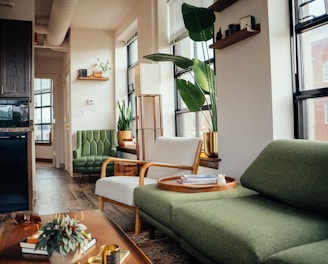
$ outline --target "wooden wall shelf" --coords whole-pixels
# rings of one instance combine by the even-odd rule
[[[234,3],[238,1],[239,0],[218,0],[212,4],[209,8],[210,9],[214,11],[220,12]]]
[[[108,81],[109,79],[108,77],[96,78],[91,76],[89,77],[78,77],[79,80],[88,80],[103,81]]]
[[[229,46],[234,44],[245,39],[254,35],[260,33],[260,24],[257,24],[254,29],[250,31],[246,29],[246,28],[237,32],[218,41],[210,45],[209,47],[215,49],[222,49]]]

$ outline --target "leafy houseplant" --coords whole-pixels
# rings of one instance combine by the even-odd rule
[[[86,247],[88,243],[88,237],[86,231],[86,226],[81,223],[78,219],[71,219],[68,215],[64,216],[59,214],[53,221],[45,224],[41,227],[42,234],[39,237],[35,249],[46,249],[50,257],[54,252],[56,252],[62,255],[67,256],[68,254],[77,250],[82,250],[82,253]]]
[[[110,68],[108,59],[105,61],[100,61],[99,57],[98,59],[97,57],[96,69],[93,73],[94,77],[97,78],[101,78],[103,73],[104,73],[104,74],[110,70],[111,70],[111,66]]]
[[[97,67],[100,69],[105,73],[110,70],[111,70],[111,66],[110,68],[109,63],[108,58],[107,60],[103,62],[102,60],[101,62],[99,58],[97,58]]]
[[[117,125],[118,131],[127,131],[131,130],[132,114],[131,108],[126,104],[125,99],[122,99],[121,103],[119,102],[118,101],[119,113],[119,117]]]
[[[154,61],[168,61],[172,62],[179,67],[186,70],[191,68],[193,72],[189,72],[194,80],[194,83],[181,79],[177,79],[176,82],[177,88],[182,99],[190,111],[202,111],[209,125],[210,131],[217,132],[217,97],[215,73],[213,69],[207,63],[196,58],[190,59],[185,57],[169,54],[157,53],[144,56],[144,58]],[[189,33],[189,37],[194,41],[201,42],[204,58],[209,59],[207,41],[213,39],[214,33],[214,29],[215,15],[213,11],[207,8],[197,7],[184,3],[182,6],[182,13],[185,26]],[[203,111],[202,110],[205,103],[210,114],[210,120],[207,119]]]
[[[131,129],[132,115],[132,111],[129,105],[125,103],[125,99],[123,99],[117,103],[119,108],[119,118],[117,124],[117,133],[119,147],[124,145],[124,140],[129,139],[131,139]]]

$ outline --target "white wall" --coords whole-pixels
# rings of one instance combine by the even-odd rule
[[[168,7],[166,1],[156,0],[158,1],[148,0],[143,0],[139,2],[138,11],[138,27],[139,63],[153,63],[149,60],[143,59],[143,56],[148,54],[160,52],[165,53],[170,53],[170,50],[168,36],[168,22],[167,9]],[[169,62],[164,63],[160,63],[161,75],[161,79],[160,88],[162,96],[163,136],[175,136],[175,109],[174,100],[175,96],[174,91],[174,87],[173,64]]]
[[[239,1],[226,9],[222,12],[217,14],[216,28],[222,27],[223,33],[230,23],[238,23],[241,16],[253,15],[257,23],[261,23],[261,33],[221,50],[216,50],[216,63],[218,94],[218,123],[219,145],[219,155],[221,159],[219,171],[226,174],[239,179],[244,171],[269,141],[280,138],[293,138],[292,89],[291,79],[292,75],[290,59],[291,55],[289,47],[289,24],[288,1],[282,0],[249,0],[247,1]]]
[[[71,103],[72,107],[71,111],[72,119],[72,134],[76,134],[76,130],[99,129],[116,129],[115,114],[116,101],[115,98],[115,75],[112,73],[115,72],[114,61],[114,35],[112,31],[98,30],[92,30],[73,28],[71,30]],[[112,68],[109,72],[109,81],[85,81],[77,79],[78,75],[78,70],[84,68],[88,69],[88,73],[92,74],[97,58],[104,60],[108,59]],[[93,105],[87,104],[87,99],[94,99],[96,103]],[[73,135],[73,150],[76,146],[76,141]]]

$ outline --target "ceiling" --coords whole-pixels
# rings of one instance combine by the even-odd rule
[[[90,29],[115,30],[122,23],[129,13],[133,12],[135,10],[138,0],[78,0],[78,3],[72,18],[70,26],[72,27]],[[49,19],[50,14],[53,0],[35,0],[35,22],[40,24],[45,24]]]
[[[140,0],[77,0],[76,8],[72,12],[66,9],[55,12],[57,17],[55,23],[58,25],[62,23],[61,13],[68,13],[68,14],[72,13],[70,20],[69,27],[100,30],[106,30],[115,31],[120,25],[136,8],[137,2]],[[35,18],[36,32],[39,33],[47,35],[47,33],[53,1],[59,1],[63,3],[63,0],[35,0]],[[55,48],[57,49],[51,48],[52,49],[44,48],[36,49],[35,55],[36,57],[47,56],[45,57],[54,56],[62,56],[63,54],[60,50],[60,44]],[[64,27],[63,29],[65,34],[68,29]],[[40,29],[45,32],[38,32],[37,28]]]

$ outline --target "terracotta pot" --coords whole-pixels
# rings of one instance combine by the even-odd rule
[[[101,71],[93,71],[93,77],[96,78],[102,78],[102,76],[103,72]]]
[[[65,256],[55,251],[49,256],[49,262],[52,264],[76,264],[79,260],[81,257],[81,253],[80,249],[77,249],[77,250],[73,252],[74,251],[70,252],[67,256]]]
[[[124,146],[124,140],[129,139],[131,139],[132,138],[131,131],[117,131],[117,137],[118,145],[120,146]]]
[[[212,157],[218,157],[218,143],[217,132],[205,132],[204,135],[204,151],[207,156]]]

